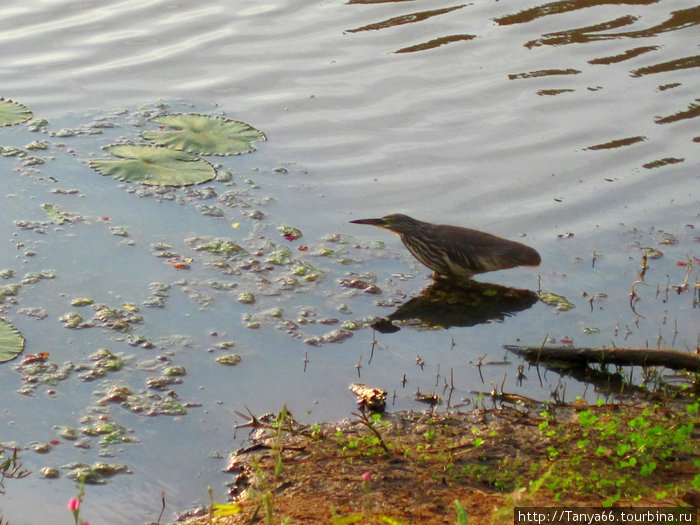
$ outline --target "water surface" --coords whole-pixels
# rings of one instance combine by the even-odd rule
[[[281,2],[211,2],[203,6],[168,1],[8,2],[0,9],[1,95],[23,102],[54,131],[106,119],[118,125],[95,136],[51,138],[50,161],[36,169],[19,167],[14,158],[0,159],[5,182],[0,209],[0,268],[14,268],[18,283],[26,273],[53,269],[57,278],[22,287],[16,303],[0,304],[1,313],[27,337],[27,353],[50,351],[52,362],[82,362],[100,346],[133,359],[110,379],[140,390],[152,373],[137,364],[160,355],[188,368],[183,383],[172,387],[183,402],[195,403],[184,417],[142,417],[115,405],[107,412],[141,441],[117,447],[108,461],[127,464],[133,472],[88,489],[84,517],[92,523],[146,522],[158,517],[161,490],[166,490],[169,513],[206,501],[207,484],[223,499],[224,455],[243,441],[231,428],[245,405],[257,413],[279,410],[285,402],[297,418],[309,421],[347,417],[355,405],[346,385],[359,380],[396,393],[390,409],[425,409],[413,397],[417,390],[446,396],[445,381],[453,374],[452,406],[475,401],[475,392],[501,388],[537,398],[606,395],[550,373],[541,385],[533,372],[521,386],[516,381],[518,360],[476,368],[476,361],[503,361],[507,343],[539,344],[547,337],[583,345],[667,346],[690,351],[698,344],[698,311],[691,292],[677,295],[671,287],[683,281],[688,260],[698,262],[698,160],[697,7],[688,1],[588,2]],[[257,330],[247,329],[245,316],[283,307],[285,319],[295,321],[307,314],[344,321],[386,315],[429,285],[428,271],[414,262],[392,234],[347,222],[394,212],[481,229],[528,243],[542,253],[543,266],[485,275],[479,280],[534,290],[540,287],[567,297],[577,308],[565,313],[540,303],[502,321],[440,330],[403,329],[391,335],[361,329],[343,343],[310,346],[302,340],[338,327],[316,323],[301,326],[297,339],[273,320]],[[85,163],[120,136],[137,136],[129,120],[141,106],[162,100],[177,110],[220,114],[251,123],[270,139],[250,156],[220,160],[266,219],[258,224],[239,208],[225,208],[224,219],[203,215],[199,206],[217,203],[181,191],[183,203],[135,196],[128,188],[91,171]],[[217,275],[184,241],[196,235],[270,240],[306,257],[297,247],[326,245],[329,233],[351,234],[357,240],[341,247],[353,263],[311,259],[326,270],[325,279],[305,291],[265,295],[253,277]],[[55,425],[78,426],[94,405],[103,382],[84,383],[73,376],[56,387],[41,386],[32,397],[19,395],[23,375],[2,364],[0,440],[25,445],[56,439]],[[101,459],[95,439],[86,451],[63,441],[45,456],[26,450],[22,460],[34,474],[25,480],[8,482],[0,508],[11,524],[36,523],[60,515],[75,489],[71,480],[40,480],[37,473],[43,466]],[[112,306],[133,302],[145,317],[137,332],[158,344],[154,350],[133,348],[108,329],[67,330],[58,320],[81,295]],[[40,233],[18,228],[16,220],[46,221],[45,201],[91,220]],[[182,274],[154,256],[151,244],[164,241],[196,260],[190,273]],[[635,312],[629,307],[631,286],[639,277],[642,246],[660,248],[665,257],[651,261]],[[351,294],[337,282],[353,271],[377,282],[383,296]],[[232,339],[243,361],[234,369],[218,365],[210,348]],[[22,147],[38,137],[23,126],[2,129],[0,144]],[[164,309],[144,308],[153,281],[173,284]],[[305,234],[299,241],[285,242],[275,227],[292,224]],[[239,304],[236,292],[248,287],[259,295],[255,306]],[[19,312],[28,307],[44,307],[48,317],[40,320]],[[224,291],[212,287],[211,279],[235,282],[237,289]],[[127,240],[109,234],[115,224],[128,228]],[[210,185],[219,196],[232,187],[217,181]],[[52,194],[56,188],[78,188],[78,194]]]

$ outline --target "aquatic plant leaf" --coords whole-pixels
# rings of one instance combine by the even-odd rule
[[[177,151],[169,148],[141,145],[111,145],[104,149],[121,159],[97,159],[90,161],[90,166],[101,174],[110,176],[118,180],[150,185],[163,186],[183,186],[202,183],[213,179],[216,174],[215,169],[206,161],[182,151]]]
[[[41,206],[44,210],[51,221],[57,224],[62,224],[71,221],[67,217],[65,212],[61,212],[56,209],[54,205],[48,204],[42,204]]]
[[[200,244],[194,247],[194,251],[205,251],[217,255],[222,255],[226,257],[230,257],[245,251],[241,246],[230,240],[224,239],[214,239],[213,241]]]
[[[0,96],[0,126],[8,126],[24,122],[30,120],[32,117],[32,113],[27,107],[22,104]]]
[[[542,302],[551,306],[555,306],[558,310],[563,311],[567,311],[572,309],[576,306],[570,302],[563,296],[548,292],[543,292],[538,296]]]
[[[281,226],[277,228],[287,240],[292,241],[297,239],[303,236],[302,231],[294,227],[288,226]]]
[[[234,503],[230,503],[228,504],[216,504],[212,505],[212,512],[214,517],[218,518],[236,515],[242,513],[242,508],[240,504]]]
[[[229,355],[224,355],[216,358],[216,361],[221,364],[229,366],[234,366],[241,362],[241,357],[236,354],[227,354]]]
[[[25,339],[11,324],[0,318],[0,362],[5,362],[13,359],[24,350]]]
[[[143,138],[156,144],[201,155],[237,155],[254,151],[253,142],[266,140],[264,133],[243,122],[217,117],[212,117],[196,114],[173,114],[152,118],[151,121],[173,129],[147,131],[142,134]]]

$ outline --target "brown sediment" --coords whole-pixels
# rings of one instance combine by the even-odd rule
[[[228,469],[236,477],[230,495],[241,506],[239,514],[213,520],[219,524],[266,523],[266,512],[270,512],[274,523],[331,523],[334,515],[343,518],[337,523],[457,523],[456,500],[466,511],[470,524],[512,523],[514,506],[599,506],[617,490],[614,486],[589,481],[617,475],[624,459],[618,447],[632,431],[663,425],[665,437],[698,423],[698,416],[683,406],[620,405],[576,406],[482,409],[466,413],[395,413],[372,419],[376,432],[369,432],[367,417],[313,426],[296,424],[289,416],[251,419],[251,445],[232,453]],[[690,431],[689,444],[670,445],[674,452],[650,475],[633,475],[619,485],[617,505],[682,506],[695,493],[689,488],[699,472],[700,449],[697,432]],[[188,521],[189,525],[210,523],[208,514]],[[615,436],[605,434],[613,427],[619,429]],[[642,450],[630,453],[641,458]]]

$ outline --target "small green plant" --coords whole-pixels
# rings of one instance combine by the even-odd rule
[[[322,438],[323,437],[322,428],[320,424],[315,424],[310,427],[310,435],[313,440],[318,440]]]
[[[219,522],[219,518],[236,515],[241,512],[241,507],[238,503],[218,504],[214,503],[213,491],[211,487],[207,487],[210,500],[209,511],[209,524],[212,525]]]
[[[551,438],[546,451],[552,465],[546,487],[556,494],[582,494],[599,496],[604,507],[613,505],[622,498],[629,498],[635,501],[640,499],[646,490],[644,479],[649,478],[660,468],[668,468],[681,458],[697,456],[697,448],[691,436],[694,423],[683,417],[682,412],[674,411],[670,417],[660,417],[656,411],[661,409],[657,406],[639,411],[631,409],[618,412],[606,411],[603,416],[598,416],[590,409],[579,411],[575,424],[553,426],[548,418],[538,427],[545,438]],[[686,413],[692,418],[697,408],[697,403],[686,406]]]
[[[390,453],[390,444],[387,444],[377,427],[383,424],[380,413],[371,413],[371,420],[367,415],[365,409],[361,406],[359,413],[353,413],[368,430],[370,434],[363,442],[370,447],[366,452],[369,455],[377,451],[377,446],[381,448],[385,453]]]
[[[255,522],[261,509],[265,512],[265,521],[268,525],[272,525],[275,521],[275,513],[272,489],[269,481],[258,461],[254,459],[252,465],[259,481],[258,490],[251,487],[247,489],[248,500],[259,501],[250,522]],[[290,430],[291,426],[289,422],[291,416],[285,404],[273,423],[268,425],[260,422],[253,416],[258,425],[274,430],[272,449],[272,455],[274,462],[273,475],[275,480],[284,472],[283,454],[284,449],[282,435],[285,430]],[[219,517],[227,516],[239,513],[242,509],[236,504],[214,505],[212,500],[210,516]],[[283,525],[289,522],[289,517],[281,521]]]
[[[22,463],[19,460],[18,453],[18,449],[14,448],[10,449],[4,447],[0,447],[0,494],[4,494],[4,481],[8,479],[20,479],[28,476],[30,472],[23,469]],[[12,454],[6,457],[6,452],[11,450]]]
[[[272,424],[275,428],[274,450],[275,458],[275,471],[274,469],[275,476],[279,476],[283,470],[282,452],[283,448],[282,443],[282,431],[288,415],[288,410],[285,404],[278,415],[276,421]]]
[[[594,425],[598,420],[597,416],[594,415],[590,409],[579,412],[578,417],[579,422],[584,429],[588,429]]]
[[[693,479],[691,483],[691,485],[694,489],[699,490],[700,490],[700,474],[696,474]]]
[[[457,499],[454,502],[457,515],[457,525],[468,525],[468,516],[466,510]]]
[[[372,500],[370,492],[371,484],[370,486],[371,478],[371,474],[368,470],[362,473],[362,489],[364,497],[365,510],[368,515],[371,511],[372,507]]]

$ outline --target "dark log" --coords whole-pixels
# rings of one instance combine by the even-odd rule
[[[559,347],[528,347],[513,345],[503,345],[506,349],[525,357],[531,362],[550,362],[555,361],[584,366],[592,362],[629,366],[662,366],[678,370],[685,370],[693,372],[700,372],[700,355],[668,349],[641,349],[613,347],[609,348],[587,348],[563,346]]]

